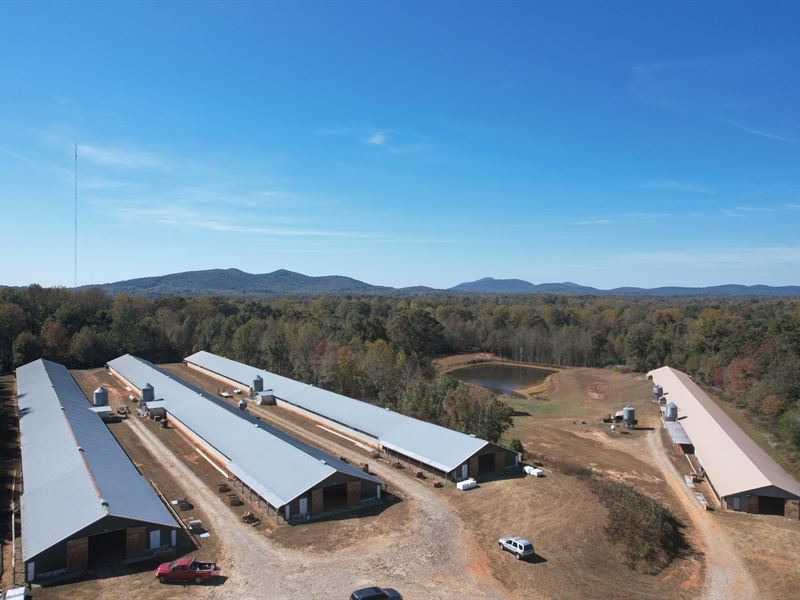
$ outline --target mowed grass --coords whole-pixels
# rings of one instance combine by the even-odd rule
[[[596,420],[608,413],[613,413],[629,404],[637,408],[652,404],[651,399],[652,385],[645,377],[597,369],[564,369],[550,376],[550,384],[545,391],[527,398],[511,398],[506,400],[516,411],[534,416],[556,418],[575,418]]]

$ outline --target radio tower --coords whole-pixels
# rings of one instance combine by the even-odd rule
[[[74,287],[77,288],[77,245],[78,223],[78,146],[75,142],[74,151]]]

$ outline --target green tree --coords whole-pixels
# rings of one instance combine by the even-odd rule
[[[387,333],[390,341],[410,354],[417,354],[421,356],[430,356],[443,350],[445,346],[443,326],[431,315],[422,309],[406,309],[391,316],[387,324]]]
[[[12,363],[15,368],[35,360],[42,357],[42,345],[40,339],[33,334],[27,331],[22,331],[14,340],[12,350]]]
[[[112,342],[107,336],[100,334],[87,326],[84,327],[72,338],[70,346],[70,353],[74,362],[79,366],[83,368],[90,368],[99,367],[106,363],[112,355]]]

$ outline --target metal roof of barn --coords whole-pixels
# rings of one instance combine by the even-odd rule
[[[377,483],[382,483],[378,479],[343,461],[308,445],[197,388],[142,359],[129,355],[125,355],[109,362],[109,366],[137,388],[150,382],[170,415],[177,419],[226,458],[230,471],[275,507],[284,506],[336,472]]]
[[[385,447],[420,461],[444,472],[450,472],[488,444],[487,441],[361,401],[315,387],[204,351],[200,351],[186,358],[186,361],[222,376],[245,384],[257,374],[263,378],[265,386],[270,386],[278,398],[337,423],[375,438]]]
[[[146,480],[140,474],[91,405],[65,367],[59,364],[41,359],[19,367],[16,371],[20,424],[20,439],[24,488],[21,500],[23,534],[22,538],[23,560],[29,560],[48,548],[105,517],[112,516],[174,527],[178,525]]]
[[[669,421],[665,420],[664,423],[665,428],[674,444],[690,445],[691,441],[680,423],[676,421]]]
[[[703,467],[720,496],[727,496],[767,487],[774,486],[800,498],[800,483],[785,471],[706,394],[687,374],[666,366],[649,372],[655,384],[662,385],[667,398],[678,406],[681,414],[680,424],[687,434]]]

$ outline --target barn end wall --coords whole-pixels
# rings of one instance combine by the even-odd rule
[[[129,520],[111,516],[107,516],[93,524],[67,537],[31,558],[25,562],[25,570],[26,578],[29,573],[29,565],[33,562],[34,576],[31,581],[39,581],[55,576],[67,574],[67,546],[70,541],[133,528],[143,527],[146,531],[147,541],[152,531],[160,531],[161,549],[171,546],[171,532],[180,528]],[[148,548],[142,556],[147,556],[154,553]]]
[[[755,496],[771,498],[778,498],[784,500],[799,500],[797,496],[774,486],[766,487],[730,495],[720,498],[724,508],[739,512],[747,512],[747,496]]]

